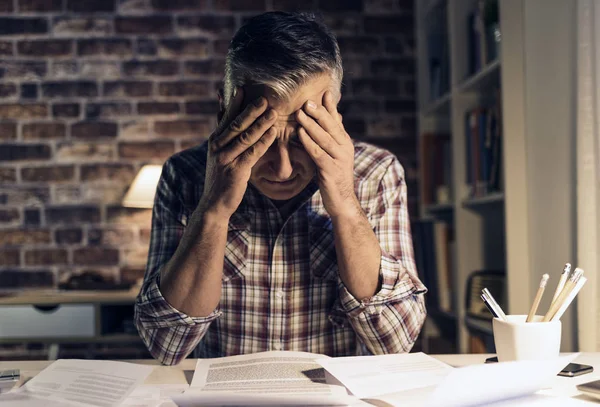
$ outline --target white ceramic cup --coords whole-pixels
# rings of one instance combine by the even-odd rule
[[[552,359],[559,356],[561,339],[561,324],[560,320],[545,322],[541,322],[544,316],[534,316],[534,322],[525,322],[528,315],[507,315],[507,322],[495,317],[492,323],[495,346],[497,355],[500,362],[506,361]]]

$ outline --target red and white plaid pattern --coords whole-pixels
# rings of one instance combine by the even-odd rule
[[[382,251],[380,271],[381,290],[370,299],[361,301],[351,295],[339,278],[331,219],[325,209],[317,186],[312,182],[302,193],[304,201],[287,219],[283,219],[274,204],[250,185],[239,208],[230,220],[224,263],[222,293],[219,307],[208,317],[191,317],[175,309],[164,299],[159,288],[160,270],[174,254],[190,216],[199,201],[203,189],[207,148],[206,143],[174,155],[164,165],[154,204],[149,258],[142,288],[136,303],[135,321],[140,334],[153,356],[165,364],[176,364],[198,347],[197,357],[217,357],[273,350],[295,350],[338,356],[358,355],[367,352],[375,354],[406,352],[413,346],[426,317],[424,294],[426,289],[417,277],[406,200],[406,187],[403,168],[392,153],[364,143],[355,142],[355,182],[356,194],[378,238]]]

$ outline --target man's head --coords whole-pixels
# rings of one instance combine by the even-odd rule
[[[278,120],[274,126],[278,133],[277,140],[253,168],[250,182],[263,194],[274,200],[286,200],[294,197],[305,188],[315,175],[315,167],[297,137],[298,124],[295,120],[295,113],[309,99],[320,105],[324,94],[328,89],[339,102],[343,70],[339,47],[333,34],[324,24],[311,15],[279,12],[270,12],[252,18],[237,32],[231,42],[226,61],[224,84],[221,106],[223,112],[234,96],[235,89],[241,88],[245,91],[242,109],[250,102],[261,96],[266,98],[270,107],[278,112]]]

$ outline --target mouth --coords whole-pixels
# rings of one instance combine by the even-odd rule
[[[268,183],[266,184],[277,186],[284,186],[291,185],[295,182],[298,177],[296,174],[295,176],[287,180],[281,181],[274,181],[264,178],[264,180]]]

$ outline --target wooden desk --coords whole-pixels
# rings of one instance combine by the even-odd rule
[[[545,395],[574,397],[581,400],[592,402],[597,405],[597,400],[588,397],[580,393],[575,386],[582,383],[600,379],[600,353],[582,353],[574,362],[593,365],[595,372],[574,378],[561,377],[557,376],[552,384],[552,388],[540,391]],[[146,385],[159,384],[190,384],[197,359],[186,359],[177,366],[163,366],[154,360],[131,360],[127,362],[153,365],[157,366],[145,382]],[[35,375],[49,365],[51,361],[10,361],[0,363],[0,369],[21,369],[21,379],[19,385]],[[487,354],[467,355],[431,355],[436,358],[455,367],[484,363],[485,359],[491,355]]]

